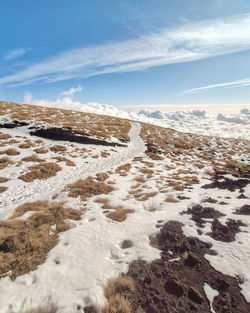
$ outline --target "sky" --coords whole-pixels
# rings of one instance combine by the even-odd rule
[[[206,104],[221,105],[250,105],[250,1],[244,0],[123,0],[52,0],[35,1],[31,0],[2,0],[0,4],[0,100],[21,102],[33,99],[45,99],[53,101],[66,97],[85,103],[91,102],[104,103],[116,106],[131,106],[169,104],[202,106]]]

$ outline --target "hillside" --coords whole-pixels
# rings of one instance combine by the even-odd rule
[[[6,102],[0,102],[0,308],[0,313],[22,312],[43,307],[59,313],[88,312],[146,313],[157,312],[233,312],[242,313],[250,311],[250,254],[248,246],[250,238],[250,185],[250,142],[246,140],[215,137],[186,133],[141,122],[103,115]]]

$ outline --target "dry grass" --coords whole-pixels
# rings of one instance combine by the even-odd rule
[[[127,214],[132,213],[135,211],[131,209],[126,209],[121,206],[111,206],[105,205],[106,210],[107,209],[111,209],[114,210],[110,212],[106,215],[108,218],[118,222],[122,222],[126,220]]]
[[[44,160],[39,158],[35,155],[31,155],[26,157],[25,157],[21,159],[21,161],[26,162],[36,162],[40,163],[45,161]]]
[[[8,272],[11,279],[15,279],[17,276],[22,275],[36,269],[38,265],[44,263],[47,253],[56,245],[58,237],[58,233],[69,229],[69,225],[64,222],[65,219],[80,219],[81,213],[80,211],[69,208],[64,208],[62,203],[51,203],[38,201],[33,203],[26,203],[16,208],[16,210],[12,216],[7,220],[0,222],[0,276],[4,277]],[[30,217],[25,220],[18,220],[17,217],[21,216],[28,211],[35,211]],[[51,226],[56,225],[56,229],[51,232]]]
[[[146,181],[146,179],[142,176],[138,176],[134,178],[134,182],[135,181],[139,183],[145,183]]]
[[[31,142],[29,141],[25,142],[27,143],[23,143],[19,145],[19,148],[24,149],[28,149],[33,146]]]
[[[66,147],[65,147],[61,145],[55,145],[51,147],[50,150],[54,152],[65,152],[67,150]]]
[[[0,177],[0,183],[4,183],[8,181],[8,179],[4,177]]]
[[[157,192],[146,192],[148,193],[138,192],[140,193],[135,193],[134,196],[135,199],[139,201],[145,201],[152,197],[156,196],[157,194]]]
[[[0,140],[6,140],[12,138],[12,136],[11,135],[0,132]]]
[[[4,186],[0,186],[0,193],[1,193],[5,192],[8,188]]]
[[[131,164],[127,163],[127,164],[122,165],[116,168],[115,172],[120,174],[120,176],[127,176],[127,174],[131,168]]]
[[[132,313],[131,299],[131,295],[135,289],[134,281],[129,277],[119,277],[115,280],[113,280],[108,283],[104,290],[104,293],[107,299],[108,299],[108,303],[102,308],[100,312],[103,313]]]
[[[13,156],[18,155],[21,153],[14,148],[10,148],[6,150],[5,153],[10,156]]]
[[[113,187],[103,182],[98,182],[93,179],[94,178],[88,177],[87,179],[83,180],[79,180],[72,184],[67,184],[63,190],[64,191],[68,191],[68,196],[71,197],[78,198],[76,197],[80,196],[81,200],[84,201],[89,198],[96,195],[107,194],[113,191],[114,189]]]
[[[68,166],[76,166],[76,164],[72,161],[66,158],[67,157],[58,156],[56,157],[51,158],[54,159],[55,159],[59,162],[66,162],[64,163]]]
[[[31,182],[36,179],[42,180],[43,179],[47,179],[51,177],[56,175],[58,171],[62,170],[62,169],[59,165],[55,163],[50,162],[48,163],[41,163],[37,165],[30,166],[29,169],[30,171],[27,173],[19,176],[18,178],[26,182]]]
[[[101,157],[106,158],[110,155],[110,153],[103,151],[101,153]]]
[[[139,170],[140,174],[141,173],[147,176],[145,177],[147,178],[151,178],[153,175],[154,171],[145,167],[141,168]]]
[[[1,158],[0,159],[0,170],[1,170],[7,167],[9,165],[14,163],[7,157],[3,157]]]
[[[172,203],[178,203],[179,201],[172,196],[170,195],[166,197],[165,202]]]
[[[43,148],[38,148],[33,150],[38,154],[45,154],[49,151]]]
[[[156,153],[150,152],[148,152],[146,153],[149,158],[153,160],[163,160],[164,158],[158,154]]]
[[[99,181],[104,181],[108,179],[109,177],[110,176],[106,173],[97,173],[96,175],[96,179]]]

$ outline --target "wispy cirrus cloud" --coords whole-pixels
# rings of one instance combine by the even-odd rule
[[[32,50],[29,48],[18,48],[16,49],[15,49],[8,51],[4,57],[4,60],[10,60],[18,58],[24,55],[27,51]]]
[[[66,96],[72,96],[76,93],[81,92],[83,90],[83,86],[79,85],[75,88],[73,87],[68,90],[61,93],[61,95]]]
[[[208,90],[218,88],[230,88],[245,87],[250,86],[250,78],[245,78],[245,79],[228,82],[226,82],[204,86],[199,87],[186,90],[181,93],[185,94],[192,94]]]
[[[242,51],[250,49],[250,14],[244,14],[221,19],[210,20],[199,22],[186,24],[183,26],[162,30],[157,33],[145,35],[132,40],[109,43],[64,51],[59,54],[27,67],[11,75],[5,76],[0,78],[0,83],[9,86],[17,86],[28,85],[37,82],[47,83],[54,82],[76,78],[84,78],[100,74],[131,71],[138,71],[152,67],[174,63],[188,62],[200,59],[221,55]]]

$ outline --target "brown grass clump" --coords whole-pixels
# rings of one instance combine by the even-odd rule
[[[166,197],[165,202],[172,203],[178,203],[179,201],[172,196],[170,195]]]
[[[8,165],[13,163],[10,159],[6,157],[2,157],[1,159],[0,157],[0,170],[1,170],[8,166]]]
[[[113,280],[108,283],[104,290],[104,293],[107,299],[108,299],[108,303],[101,309],[101,313],[131,313],[132,311],[131,300],[131,296],[133,292],[135,289],[134,281],[129,277],[119,277],[115,280]]]
[[[0,132],[0,140],[6,140],[12,138],[12,136],[11,135]]]
[[[38,148],[33,150],[38,154],[45,154],[49,151],[43,148]]]
[[[20,152],[13,148],[10,148],[6,150],[5,153],[10,156],[14,156],[20,154]]]
[[[117,206],[117,207],[105,205],[105,208],[111,209],[114,211],[109,212],[106,216],[111,219],[118,222],[122,222],[126,220],[127,214],[132,213],[135,211],[131,209],[126,209],[121,206]]]
[[[8,181],[8,179],[4,177],[0,177],[0,183],[4,183]]]
[[[55,159],[59,162],[66,162],[64,163],[68,166],[76,166],[74,162],[66,158],[61,156],[56,156],[58,157],[53,157],[53,159]]]
[[[101,157],[106,158],[110,155],[110,153],[103,151],[101,151]]]
[[[140,173],[145,174],[147,178],[151,178],[153,174],[153,170],[149,169],[145,167],[141,168],[139,170]]]
[[[31,142],[25,142],[27,143],[23,143],[19,145],[19,148],[23,149],[27,149],[31,147],[32,146]]]
[[[145,183],[146,181],[146,179],[142,176],[138,176],[134,178],[135,181],[139,183]]]
[[[127,164],[122,165],[116,168],[115,172],[120,174],[120,176],[127,176],[127,174],[131,168],[131,164],[127,163]]]
[[[31,182],[35,179],[39,179],[40,180],[49,178],[56,175],[58,171],[62,170],[62,169],[59,165],[55,163],[50,162],[48,163],[41,163],[37,165],[30,166],[29,169],[30,171],[27,173],[19,176],[18,178],[26,182]]]
[[[44,162],[44,160],[39,158],[35,155],[34,154],[29,156],[28,156],[21,159],[21,161],[26,162],[36,162],[41,163],[39,162]]]
[[[147,156],[153,160],[161,160],[165,159],[158,154],[153,152],[148,152],[145,154],[149,155]]]
[[[4,277],[8,274],[12,279],[36,269],[38,265],[44,263],[47,253],[56,245],[58,237],[58,233],[69,229],[69,225],[64,222],[65,219],[70,219],[79,220],[82,213],[80,211],[69,208],[64,208],[62,203],[51,203],[38,201],[33,203],[26,203],[18,207],[12,216],[7,220],[0,222],[0,277]],[[30,217],[25,220],[17,220],[16,217],[22,216],[27,211],[35,211]],[[52,231],[51,226],[56,225],[56,228]]]
[[[66,147],[65,147],[61,145],[55,145],[51,147],[50,150],[54,152],[65,152],[67,150]]]
[[[67,184],[63,190],[64,191],[68,191],[68,196],[76,198],[76,197],[80,196],[82,201],[84,201],[88,198],[96,195],[107,194],[113,191],[114,189],[113,187],[103,182],[96,182],[93,178],[89,177],[87,179],[83,180],[79,180],[72,184]]]
[[[99,181],[104,181],[109,178],[108,174],[106,173],[97,173],[96,176],[98,178],[95,178]]]
[[[134,196],[135,199],[139,201],[145,201],[152,197],[156,196],[157,194],[157,192],[152,192],[144,193],[138,192],[140,193],[135,193]]]
[[[4,186],[0,186],[0,193],[1,193],[5,192],[8,188]]]

